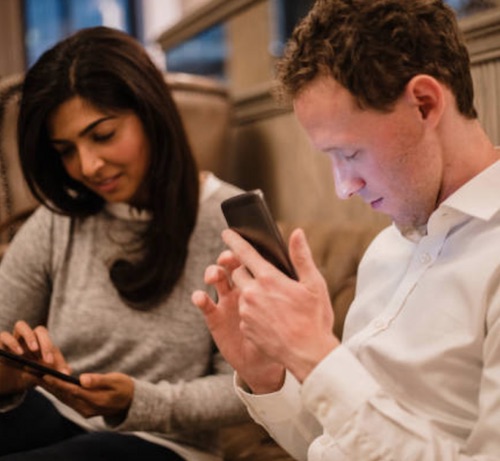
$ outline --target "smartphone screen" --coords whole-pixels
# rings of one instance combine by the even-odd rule
[[[1,349],[0,350],[0,358],[4,358],[10,360],[14,364],[21,367],[26,367],[31,369],[35,374],[40,375],[48,374],[68,382],[74,384],[80,385],[80,381],[77,377],[65,374],[51,368],[43,365],[37,362],[30,360],[25,357],[11,353],[11,352]]]
[[[253,190],[230,198],[221,203],[221,207],[226,220],[229,227],[238,233],[250,243],[266,259],[291,278],[297,279],[295,271],[289,257],[286,245],[260,190]]]

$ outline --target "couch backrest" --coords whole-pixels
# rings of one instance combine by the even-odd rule
[[[225,85],[209,78],[189,74],[177,73],[166,73],[166,79],[171,88],[189,138],[194,155],[201,170],[209,170],[222,177],[226,177],[226,160],[230,154],[231,144],[232,106],[228,91]]]
[[[18,157],[17,140],[16,132],[17,128],[18,107],[21,93],[22,75],[14,75],[0,79],[0,224],[0,243],[5,244],[11,239],[17,227],[16,217],[21,216],[20,220],[35,207],[36,203],[23,179]]]

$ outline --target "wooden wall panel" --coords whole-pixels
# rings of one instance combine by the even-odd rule
[[[21,9],[21,0],[0,0],[0,76],[10,75],[24,71],[25,65],[25,58],[23,40],[23,33]]]

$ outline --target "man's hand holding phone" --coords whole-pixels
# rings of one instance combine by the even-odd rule
[[[232,273],[240,267],[240,263],[231,251],[224,251],[219,257],[216,264],[210,266],[206,269],[204,280],[207,285],[211,285],[217,290],[217,303],[204,291],[198,290],[193,293],[192,298],[193,303],[203,312],[205,319],[219,350],[231,366],[237,371],[240,378],[257,394],[264,394],[278,390],[282,385],[284,377],[284,367],[266,355],[252,342],[248,340],[240,329],[241,318],[238,306],[240,291],[232,281]]]
[[[289,244],[290,258],[297,275],[296,280],[287,277],[263,258],[242,238],[231,231],[223,231],[224,241],[242,265],[231,274],[232,281],[241,293],[238,302],[241,319],[240,328],[246,338],[255,344],[261,351],[295,375],[301,383],[323,358],[339,345],[339,341],[333,334],[333,311],[326,283],[315,264],[304,233],[301,229],[297,229],[291,234]]]
[[[316,266],[303,231],[295,230],[291,235],[288,249],[283,243],[260,193],[250,192],[229,200],[222,207],[231,230],[223,231],[223,239],[231,251],[222,253],[216,266],[210,266],[205,273],[205,283],[215,286],[218,296],[217,305],[204,292],[193,293],[193,301],[204,313],[208,325],[221,352],[255,393],[278,391],[285,369],[290,370],[301,383],[312,370],[340,342],[333,334],[333,312],[326,283]],[[252,351],[246,355],[240,351]]]

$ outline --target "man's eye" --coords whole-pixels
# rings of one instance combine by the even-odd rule
[[[356,158],[360,152],[359,150],[352,153],[353,154],[346,155],[345,159],[351,160]]]

